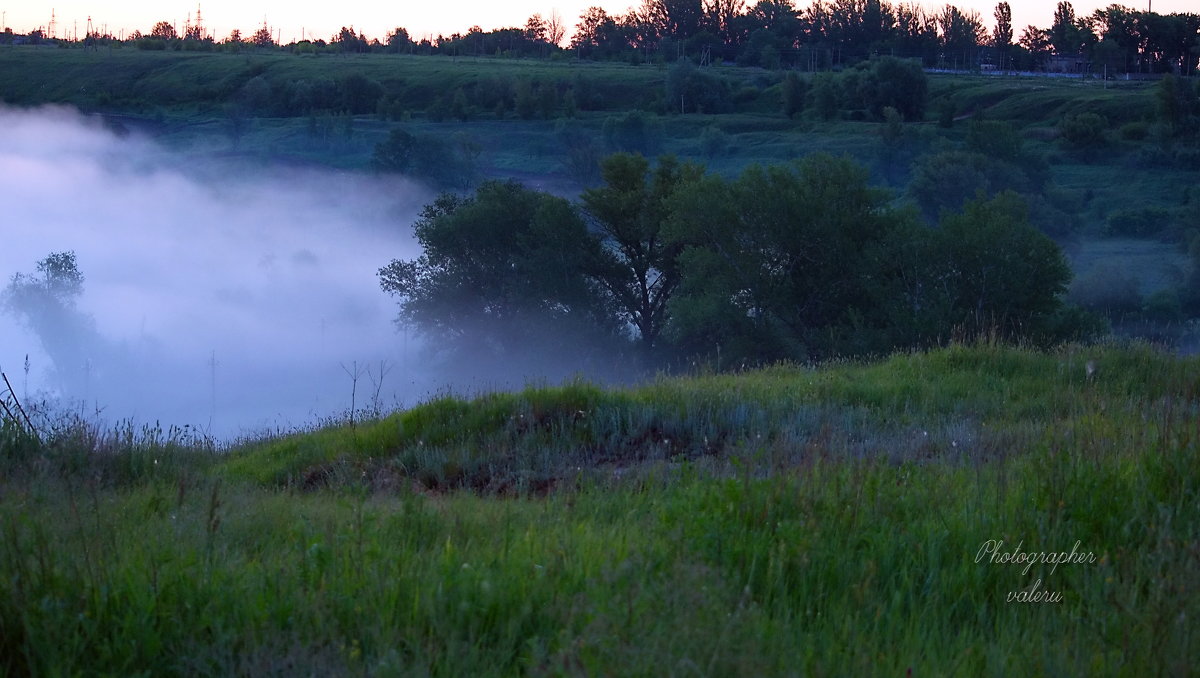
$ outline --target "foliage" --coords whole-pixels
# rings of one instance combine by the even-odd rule
[[[681,113],[722,113],[730,110],[730,87],[728,81],[706,69],[698,69],[689,59],[681,58],[668,70],[665,86],[665,93],[668,110]]]
[[[936,284],[953,292],[949,308],[951,326],[964,326],[971,332],[996,331],[1005,336],[1019,336],[1036,331],[1058,308],[1071,276],[1070,268],[1056,244],[1029,224],[1028,206],[1016,193],[1005,191],[990,199],[979,198],[965,203],[962,213],[944,213],[940,223],[938,249],[946,255],[937,258],[945,268],[935,276]]]
[[[585,275],[601,257],[599,243],[589,234],[575,208],[562,199],[526,189],[514,181],[483,183],[468,199],[445,193],[425,208],[412,230],[424,253],[415,260],[395,260],[378,272],[383,290],[397,297],[400,306],[399,325],[410,326],[431,339],[431,345],[478,362],[490,357],[553,356],[569,365],[581,347],[601,343],[602,334],[616,334],[614,317],[594,283]]]
[[[36,264],[37,274],[16,273],[0,295],[0,309],[24,322],[39,338],[43,346],[64,379],[67,372],[85,363],[89,351],[96,350],[101,342],[96,335],[94,319],[78,309],[77,303],[83,292],[84,277],[78,268],[76,256],[73,251],[51,253]]]
[[[1118,210],[1109,215],[1106,226],[1106,233],[1111,236],[1122,237],[1147,238],[1157,237],[1171,230],[1175,217],[1174,211],[1161,208],[1143,208],[1137,209]]]
[[[610,116],[603,121],[602,133],[611,150],[629,153],[650,154],[656,153],[661,145],[662,126],[660,122],[639,110],[631,110],[620,116]]]
[[[671,156],[661,157],[652,172],[649,162],[641,155],[617,154],[605,159],[601,164],[602,186],[585,190],[581,197],[585,209],[602,239],[603,257],[596,276],[630,325],[636,327],[643,348],[648,351],[656,346],[668,320],[667,304],[679,283],[678,255],[682,243],[668,238],[665,232],[672,197],[685,186],[699,179],[703,170],[698,166],[680,163]]]
[[[857,82],[857,92],[846,92],[849,99],[857,98],[874,119],[882,120],[884,108],[891,107],[895,109],[907,120],[918,121],[923,120],[928,94],[928,82],[927,77],[918,62],[890,57],[882,57],[869,62]]]
[[[866,171],[850,162],[818,154],[789,167],[749,168],[731,184],[713,176],[686,188],[672,203],[674,238],[694,244],[682,256],[683,284],[672,305],[673,333],[685,350],[712,354],[718,345],[731,360],[807,359],[832,354],[831,337],[849,330],[868,302],[867,286],[875,263],[870,253],[888,236],[895,223],[885,208],[885,195],[868,187]]]
[[[440,135],[415,135],[402,128],[395,128],[389,134],[388,138],[376,145],[371,162],[372,167],[377,171],[407,174],[426,182],[438,188],[467,188],[474,182],[477,174],[475,152],[469,139],[463,138],[447,139]]]
[[[807,88],[807,84],[795,71],[789,71],[784,77],[781,84],[782,96],[782,112],[785,117],[792,118],[799,114],[803,111]]]
[[[1109,126],[1108,120],[1100,114],[1089,112],[1065,116],[1059,126],[1059,130],[1065,143],[1073,148],[1082,150],[1098,148],[1104,146],[1107,142],[1106,132]]]
[[[1200,517],[1200,452],[1194,426],[1200,364],[1140,347],[1072,346],[1050,354],[980,343],[866,363],[842,363],[660,381],[637,389],[605,390],[578,383],[464,400],[443,397],[380,421],[248,442],[215,456],[204,445],[121,436],[129,444],[90,446],[96,436],[64,436],[28,461],[0,460],[0,672],[13,675],[295,673],[397,675],[656,674],[666,667],[699,665],[713,675],[1036,674],[1071,672],[1186,675],[1196,663],[1196,630],[1185,621],[1200,615],[1193,546]],[[977,554],[989,540],[1003,540],[1002,552],[1092,554],[1085,563],[1001,565]],[[1009,596],[1034,589],[1062,595],[1059,603],[1018,603]]]
[[[958,210],[978,194],[993,195],[1003,190],[1012,190],[1024,193],[1033,192],[1038,189],[1020,166],[997,157],[988,156],[978,152],[954,151],[944,151],[923,156],[914,164],[908,192],[916,201],[928,219],[935,219],[942,210]]]

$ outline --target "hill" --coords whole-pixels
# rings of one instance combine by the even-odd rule
[[[981,344],[900,356],[872,364],[846,363],[667,379],[631,389],[602,389],[582,382],[464,400],[444,397],[378,420],[334,422],[322,429],[242,443],[218,452],[188,431],[99,431],[83,422],[55,429],[41,445],[11,419],[0,430],[0,626],[0,665],[8,673],[149,672],[157,675],[312,672],[349,675],[702,674],[1179,674],[1200,663],[1194,623],[1200,599],[1194,574],[1200,546],[1199,363],[1136,347],[1069,347],[1050,354]]]

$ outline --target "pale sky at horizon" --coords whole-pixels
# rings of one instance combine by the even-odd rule
[[[235,27],[248,36],[265,21],[273,28],[277,28],[284,43],[303,37],[328,39],[344,25],[352,25],[369,38],[382,38],[396,26],[404,26],[414,38],[467,31],[473,24],[488,29],[522,25],[535,12],[547,17],[557,9],[570,36],[581,13],[589,6],[601,6],[614,15],[622,13],[641,0],[523,0],[508,2],[490,2],[486,0],[463,0],[444,6],[434,3],[383,3],[364,0],[344,0],[338,3],[301,5],[293,0],[207,0],[199,3],[205,24],[216,39],[221,40]],[[198,4],[187,1],[129,0],[103,3],[92,0],[58,0],[30,2],[0,1],[3,25],[21,33],[48,26],[53,9],[57,18],[57,36],[84,35],[89,15],[98,29],[105,26],[115,35],[140,30],[145,33],[160,20],[174,22],[181,33],[189,14],[194,15]],[[1049,28],[1057,2],[1028,0],[1010,0],[1016,35],[1028,24]],[[1163,14],[1200,11],[1196,0],[1151,0],[1153,10]],[[953,3],[961,9],[978,11],[990,31],[996,0],[963,0]],[[1090,14],[1097,8],[1112,4],[1111,0],[1072,3],[1078,16]],[[930,10],[942,7],[945,2],[918,2]],[[1134,3],[1118,3],[1138,9],[1146,9],[1147,0]],[[809,0],[798,0],[793,4],[802,8],[809,6]]]

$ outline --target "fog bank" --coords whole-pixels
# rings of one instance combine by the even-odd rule
[[[438,385],[435,375],[420,373],[412,341],[394,327],[395,305],[379,288],[375,271],[392,259],[417,255],[409,226],[432,194],[404,180],[318,170],[272,169],[234,164],[201,166],[135,136],[119,138],[94,121],[65,109],[0,110],[0,276],[6,286],[16,273],[35,273],[37,262],[53,252],[74,251],[85,279],[78,309],[94,319],[94,331],[74,354],[49,355],[41,338],[12,313],[0,313],[0,365],[20,396],[30,399],[52,396],[92,414],[99,407],[108,422],[131,418],[139,422],[201,426],[224,438],[269,428],[297,426],[347,409],[351,401],[351,379],[343,369],[359,366],[358,405],[366,405],[375,389],[365,369],[369,364],[377,377],[381,360],[391,368],[378,392],[384,405],[410,403]]]

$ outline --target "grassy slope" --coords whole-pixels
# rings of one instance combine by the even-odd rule
[[[562,175],[565,150],[553,137],[555,121],[495,120],[490,110],[481,112],[469,123],[425,124],[422,113],[438,95],[487,81],[527,77],[536,81],[572,83],[582,79],[604,104],[603,110],[582,113],[581,125],[598,139],[602,118],[630,107],[652,108],[662,102],[665,67],[603,63],[391,55],[313,56],[147,52],[127,48],[96,51],[0,47],[0,98],[14,104],[71,103],[84,109],[133,114],[146,118],[148,128],[169,144],[195,151],[211,152],[213,138],[229,135],[222,104],[235,99],[240,86],[258,74],[273,82],[335,80],[355,72],[377,81],[416,114],[412,127],[419,131],[468,135],[483,146],[485,171],[493,175]],[[1081,194],[1091,189],[1087,220],[1098,224],[1113,209],[1152,205],[1175,206],[1194,182],[1194,173],[1129,166],[1127,157],[1134,148],[1118,145],[1092,158],[1059,153],[1056,144],[1040,140],[1067,114],[1089,111],[1103,113],[1114,127],[1153,117],[1152,83],[1118,83],[1105,88],[1099,83],[1069,80],[931,75],[931,118],[941,99],[952,96],[957,110],[1012,122],[1028,135],[1034,150],[1051,153],[1056,183]],[[735,173],[751,162],[779,162],[817,151],[849,154],[870,165],[878,160],[878,125],[873,123],[788,121],[780,117],[777,75],[755,69],[721,68],[736,91],[758,92],[737,104],[737,114],[664,116],[660,150],[703,160],[722,173]],[[359,115],[353,138],[314,138],[307,132],[308,120],[302,117],[252,120],[239,143],[215,144],[218,153],[234,152],[271,159],[286,158],[345,167],[364,167],[375,144],[384,138],[391,125]],[[727,152],[711,157],[704,155],[697,137],[710,124],[730,134]],[[922,143],[930,143],[935,135],[931,127]],[[952,141],[962,134],[956,129],[946,133]]]
[[[313,672],[359,675],[904,675],[1184,674],[1199,664],[1197,568],[1200,558],[1200,363],[1138,349],[1076,348],[1048,355],[981,344],[858,364],[666,380],[631,390],[607,391],[580,384],[463,401],[438,400],[383,420],[248,444],[221,456],[114,441],[106,453],[79,458],[61,446],[5,461],[0,489],[0,665],[11,671],[200,674]],[[1031,569],[975,561],[981,545],[991,538],[1031,551],[1094,552],[1097,562]],[[1040,581],[1040,590],[1061,593],[1060,603],[1006,603],[1007,595]]]

